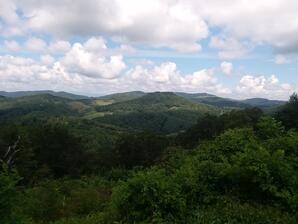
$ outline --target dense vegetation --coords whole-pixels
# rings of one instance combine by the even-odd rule
[[[13,98],[0,98],[0,224],[65,224],[132,223],[236,223],[279,223],[292,224],[297,223],[298,213],[298,97],[294,93],[289,101],[270,116],[258,108],[252,107],[234,110],[218,108],[188,100],[184,97],[169,93],[144,95],[139,92],[134,92],[133,99],[126,95],[116,101],[117,95],[113,95],[113,103],[106,106],[107,99],[69,99],[44,95]],[[184,124],[190,116],[198,121],[184,126],[176,126],[177,119]],[[165,119],[168,123],[162,127],[172,127],[162,129],[160,124]],[[157,119],[148,116],[155,113]],[[128,125],[123,125],[123,121],[127,121]],[[144,116],[143,120],[137,116]]]

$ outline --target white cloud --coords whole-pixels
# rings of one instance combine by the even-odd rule
[[[191,74],[182,74],[177,68],[176,64],[172,62],[165,62],[161,64],[150,69],[138,66],[128,71],[125,77],[125,82],[122,82],[128,84],[127,88],[131,90],[139,89],[145,91],[177,91],[200,92],[206,92],[224,95],[231,93],[229,89],[220,84],[215,77],[213,69],[205,69],[195,72]]]
[[[172,62],[165,62],[154,66],[150,65],[145,67],[138,65],[126,71],[122,69],[125,66],[118,56],[113,56],[103,61],[96,62],[96,68],[89,64],[89,58],[86,63],[85,57],[97,57],[84,49],[82,44],[74,44],[71,49],[67,54],[73,55],[73,61],[69,64],[64,62],[69,55],[64,58],[54,61],[54,58],[49,55],[45,55],[38,61],[28,58],[9,56],[0,56],[0,88],[4,90],[20,90],[49,89],[89,93],[100,94],[111,92],[135,90],[152,91],[174,91],[197,92],[206,92],[224,96],[244,98],[255,97],[265,97],[273,99],[287,99],[290,94],[296,89],[293,86],[286,83],[281,83],[275,75],[268,77],[261,75],[246,75],[241,78],[237,86],[233,88],[228,88],[221,83],[216,77],[216,68],[212,69],[204,69],[188,74],[184,74],[178,69],[176,64]]]
[[[23,34],[23,28],[24,30],[23,24],[21,20],[17,14],[17,6],[14,1],[0,0],[0,35],[5,36],[10,36],[19,35]]]
[[[219,49],[218,56],[222,59],[231,59],[238,58],[242,57],[251,51],[253,47],[248,43],[246,42],[241,42],[238,40],[234,38],[229,38],[225,36],[213,36],[210,41],[209,46],[209,47],[217,49]]]
[[[50,52],[55,53],[64,53],[68,51],[69,49],[70,51],[71,45],[68,41],[59,40],[54,42],[53,42],[49,44],[49,48],[48,46]]]
[[[224,95],[230,94],[231,91],[218,82],[215,76],[213,69],[205,69],[189,74],[183,74],[177,69],[177,65],[172,62],[165,62],[150,68],[143,67],[139,65],[126,71],[123,71],[124,64],[119,56],[113,56],[108,60],[104,62],[103,61],[95,62],[95,66],[88,63],[94,59],[89,60],[85,60],[86,57],[95,57],[84,49],[83,45],[75,44],[63,59],[54,61],[53,57],[49,55],[45,55],[41,56],[40,61],[26,58],[9,56],[0,56],[0,88],[5,90],[46,89],[54,89],[58,90],[95,93],[100,94],[115,91],[141,90],[148,91],[178,91],[201,92],[207,92]]]
[[[295,88],[289,84],[285,83],[280,83],[278,79],[275,75],[271,75],[270,77],[266,78],[266,77],[262,75],[256,76],[250,75],[246,75],[241,78],[241,79],[236,89],[237,92],[246,97],[264,97],[282,99],[287,99],[290,94],[295,91]]]
[[[221,63],[220,67],[222,72],[227,75],[231,75],[233,71],[233,64],[229,62],[224,61],[224,62]]]
[[[43,55],[40,57],[40,61],[45,65],[51,65],[55,62],[55,58],[50,55],[46,54],[48,55]]]
[[[16,51],[20,50],[20,46],[19,43],[13,40],[5,40],[4,42],[4,46],[7,50],[12,51]]]
[[[154,0],[149,1],[141,0],[128,0],[124,1],[116,0],[96,0],[74,1],[69,4],[69,0],[42,0],[38,1],[30,0],[14,1],[0,0],[0,16],[2,20],[2,28],[0,32],[13,35],[24,33],[24,30],[37,32],[41,32],[60,37],[71,35],[88,36],[100,33],[110,37],[116,37],[124,42],[145,44],[155,47],[168,47],[180,51],[192,52],[200,50],[201,46],[198,42],[208,36],[208,26],[219,28],[220,34],[239,41],[246,40],[257,44],[268,43],[281,52],[298,52],[298,16],[297,12],[298,2],[293,0],[253,0],[249,1],[229,0],[212,0],[208,1],[202,0],[166,0],[162,1]],[[243,51],[238,48],[234,48],[227,51],[223,49],[221,53],[221,58],[230,58],[243,55]],[[18,16],[17,10],[22,11],[22,17]],[[79,15],[84,15],[84,19]]]
[[[174,74],[175,74],[177,67],[176,69],[176,64],[171,62],[167,62],[169,63],[164,63],[159,66],[156,66],[153,71],[152,73],[152,77],[154,81],[159,82],[166,82],[170,80],[170,76]]]
[[[261,0],[263,1],[255,0],[246,1],[232,0],[221,0],[223,1],[213,0],[207,1],[201,0],[197,1],[193,0],[189,0],[189,2],[193,3],[201,16],[208,21],[209,26],[214,26],[222,28],[223,32],[237,39],[248,39],[257,43],[264,42],[269,44],[281,51],[298,51],[297,37],[298,33],[298,13],[297,15],[298,2],[291,0]]]
[[[55,0],[51,1],[42,0],[37,4],[32,0],[24,0],[18,4],[23,10],[28,19],[28,27],[34,31],[50,33],[56,36],[75,35],[93,35],[99,33],[104,33],[108,35],[116,37],[123,42],[140,43],[155,47],[167,47],[175,49],[179,51],[188,52],[198,51],[202,47],[196,42],[208,36],[208,28],[205,22],[193,8],[191,4],[186,4],[182,2],[169,0],[163,1],[156,0],[148,1],[131,0],[123,1],[113,0],[109,1],[103,0],[74,1],[70,5],[68,1]],[[84,20],[80,15],[84,15]]]
[[[84,44],[84,48],[88,51],[99,52],[101,52],[107,49],[106,42],[102,37],[93,37],[89,38]]]
[[[0,0],[1,7],[0,8],[0,16],[6,23],[10,24],[14,24],[18,23],[19,18],[17,14],[16,15],[16,10],[17,8],[13,1]]]
[[[276,55],[274,61],[275,63],[281,65],[282,64],[286,64],[290,62],[290,61],[286,56],[282,55]]]
[[[105,56],[102,51],[93,51],[93,49],[88,49],[91,40],[87,40],[84,44],[76,43],[60,58],[55,58],[49,54],[41,55],[39,61],[29,58],[9,56],[0,56],[0,89],[6,89],[11,88],[11,90],[22,89],[56,89],[74,91],[81,89],[86,92],[93,88],[95,89],[102,84],[104,89],[106,87],[101,83],[114,83],[117,78],[126,66],[121,55],[112,55],[108,57]],[[94,38],[98,40],[97,47],[101,40],[100,38]],[[102,49],[106,49],[103,45]],[[110,88],[114,86],[109,86]]]
[[[30,51],[37,52],[39,52],[47,50],[47,45],[45,41],[39,38],[33,37],[29,38],[25,43],[25,48]]]
[[[89,45],[90,43],[89,40],[84,44],[76,43],[72,46],[71,50],[67,52],[61,61],[61,63],[69,73],[77,73],[89,77],[97,78],[112,79],[117,77],[126,67],[125,63],[123,61],[123,57],[120,55],[113,55],[107,58],[102,54],[99,48],[95,52]],[[104,44],[104,46],[102,46],[102,50],[106,49]],[[97,43],[92,41],[94,45]]]

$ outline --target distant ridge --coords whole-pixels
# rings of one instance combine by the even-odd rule
[[[57,92],[49,90],[41,90],[37,91],[20,91],[12,92],[0,91],[0,96],[10,97],[14,98],[17,97],[30,96],[48,94],[54,96],[60,97],[68,99],[77,100],[84,99],[88,99],[89,97],[81,95],[78,95],[62,91]]]
[[[143,96],[147,94],[147,93],[140,91],[132,91],[130,92],[116,93],[103,96],[99,97],[97,97],[98,99],[111,100],[114,102],[121,102],[135,99]]]
[[[221,108],[237,108],[258,107],[262,109],[266,109],[279,106],[285,103],[285,101],[277,100],[271,100],[263,98],[253,98],[242,100],[237,100],[229,98],[225,98],[217,96],[212,94],[206,93],[196,93],[174,92],[154,92],[157,93],[171,93],[191,101],[195,103],[200,103],[218,107]],[[11,98],[21,97],[28,96],[41,95],[46,94],[54,96],[72,100],[86,100],[84,99],[92,100],[96,99],[103,100],[108,100],[113,103],[117,103],[122,102],[133,100],[153,93],[148,93],[140,91],[133,91],[129,92],[117,93],[96,97],[90,97],[82,95],[79,95],[62,91],[58,92],[49,90],[41,90],[39,91],[20,91],[12,92],[0,91],[0,96]]]
[[[252,98],[250,99],[242,100],[243,103],[248,104],[253,106],[262,107],[267,107],[278,106],[285,103],[284,101],[278,100],[270,100],[263,98]]]
[[[144,94],[143,96],[125,101],[116,102],[108,105],[97,106],[96,110],[98,114],[104,114],[104,116],[100,116],[95,119],[98,122],[113,125],[117,125],[123,128],[134,130],[147,130],[159,133],[171,133],[188,128],[194,124],[197,120],[200,117],[207,113],[214,114],[219,114],[221,110],[219,108],[209,105],[193,102],[172,92],[155,92]]]

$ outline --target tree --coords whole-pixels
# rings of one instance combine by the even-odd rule
[[[297,130],[298,128],[298,98],[297,93],[293,93],[290,97],[289,101],[283,106],[281,108],[276,114],[275,117],[282,122],[285,127],[288,128],[293,128]]]
[[[263,114],[262,110],[258,108],[254,107],[255,108],[247,108],[243,110],[233,110],[229,112],[225,113],[220,116],[216,116],[208,114],[199,119],[195,125],[184,132],[177,137],[178,144],[183,145],[189,148],[192,148],[203,140],[208,140],[213,138],[217,136],[223,132],[223,131],[228,129],[235,128],[254,127],[260,118]]]
[[[1,171],[0,172],[0,223],[13,223],[13,222],[16,218],[13,213],[14,212],[13,210],[16,204],[16,200],[18,192],[16,186],[20,179],[20,178],[15,170],[9,170],[6,164],[4,164]]]
[[[167,139],[161,136],[156,135],[148,132],[143,133],[126,135],[122,137],[116,145],[112,155],[116,165],[127,168],[131,168],[135,166],[149,166],[155,163],[161,155],[165,148],[167,147],[168,143]]]
[[[282,136],[285,132],[284,128],[281,123],[282,122],[278,121],[271,117],[262,117],[257,124],[255,129],[258,137],[264,140],[268,139],[275,138]]]
[[[32,131],[31,136],[32,145],[35,156],[40,168],[44,167],[44,166],[48,167],[54,176],[59,177],[66,175],[70,175],[75,176],[80,174],[86,162],[84,160],[85,156],[84,149],[81,138],[74,136],[65,125],[57,123],[47,124],[35,127]]]

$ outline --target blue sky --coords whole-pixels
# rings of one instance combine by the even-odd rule
[[[226,97],[239,98],[262,97],[274,99],[287,99],[292,92],[297,91],[298,83],[298,2],[291,0],[242,0],[166,0],[162,1],[128,0],[124,1],[116,0],[107,1],[101,0],[72,1],[68,0],[39,1],[30,0],[0,0],[0,89],[8,91],[49,89],[91,95],[101,95],[110,93],[136,90],[149,91],[169,91],[206,92]]]

